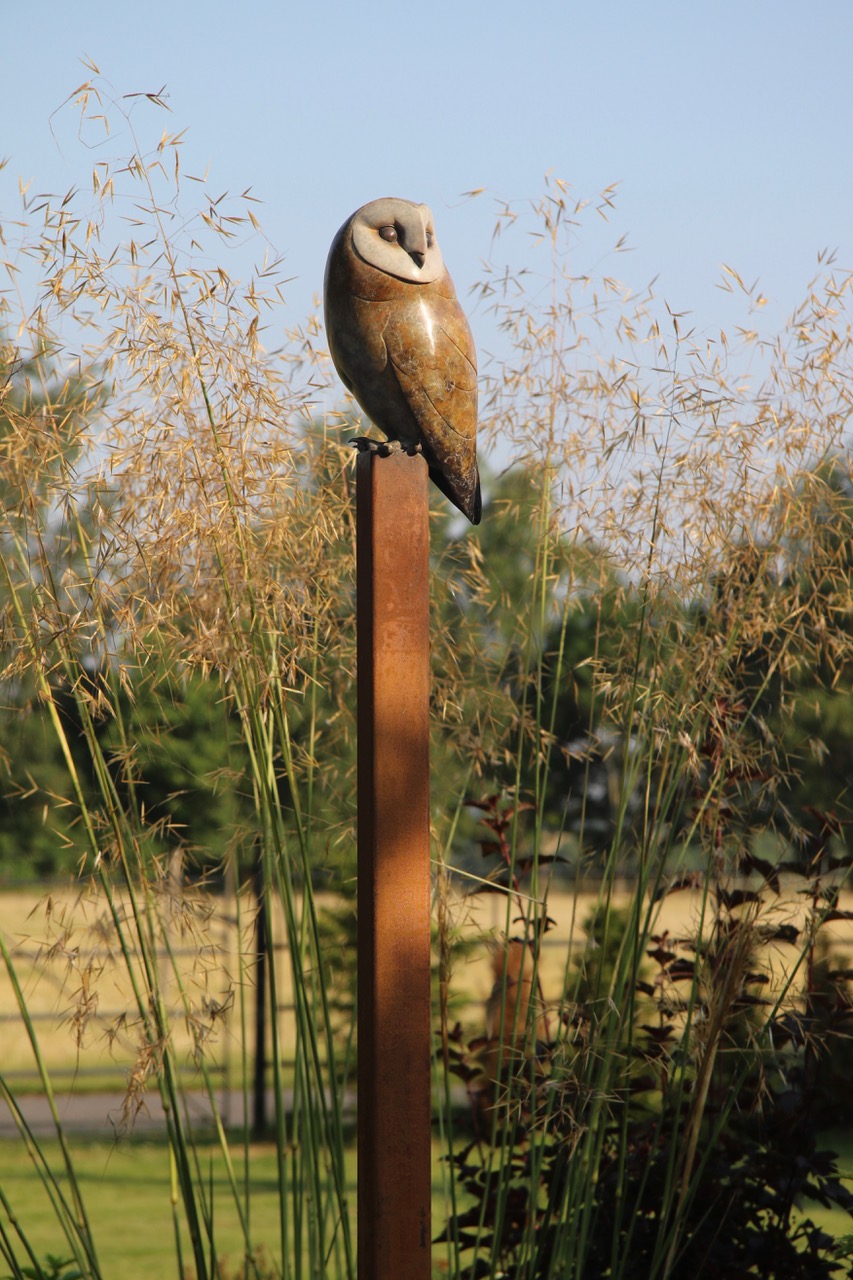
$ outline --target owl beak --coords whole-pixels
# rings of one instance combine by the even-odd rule
[[[425,259],[425,253],[420,251],[411,251],[410,256],[420,270],[423,268]]]

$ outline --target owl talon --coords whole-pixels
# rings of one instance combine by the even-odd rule
[[[385,441],[378,441],[368,437],[355,437],[349,442],[352,447],[356,448],[359,453],[372,452],[384,457],[401,450],[402,446],[397,440]]]
[[[424,453],[421,441],[405,447],[399,440],[394,439],[383,441],[378,441],[368,437],[355,437],[348,443],[360,452],[374,452],[383,457],[401,452],[405,452],[409,457]]]

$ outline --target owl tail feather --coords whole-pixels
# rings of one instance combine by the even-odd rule
[[[460,510],[473,525],[478,525],[482,517],[482,504],[479,478],[477,475],[473,487],[465,486],[464,489],[452,482],[446,475],[436,468],[431,467],[429,472],[431,480],[456,508]]]

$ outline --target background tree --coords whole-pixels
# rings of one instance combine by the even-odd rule
[[[837,455],[804,478],[803,483],[813,516],[809,527],[794,532],[788,551],[791,580],[802,601],[800,627],[811,650],[792,669],[789,680],[790,717],[783,727],[783,740],[794,773],[789,792],[790,803],[800,810],[806,805],[821,811],[836,811],[840,821],[853,817],[853,569],[853,472],[850,455]]]
[[[23,357],[8,339],[0,341],[0,506],[4,515],[0,529],[0,819],[0,865],[33,875],[71,866],[75,862],[74,813],[68,805],[69,787],[67,767],[27,669],[32,656],[43,651],[57,626],[61,609],[83,606],[76,584],[96,569],[95,529],[97,512],[107,495],[82,487],[75,478],[75,464],[85,446],[90,424],[104,398],[104,389],[92,371],[59,372],[51,342],[44,336],[32,354]],[[97,664],[104,637],[92,635],[88,653],[79,655],[90,671]],[[53,668],[50,679],[62,681],[60,670]]]

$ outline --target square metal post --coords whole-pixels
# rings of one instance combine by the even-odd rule
[[[431,1270],[430,941],[429,748],[429,559],[428,470],[423,457],[396,453],[384,457],[366,451],[357,460],[358,921],[358,1280],[429,1280]]]

